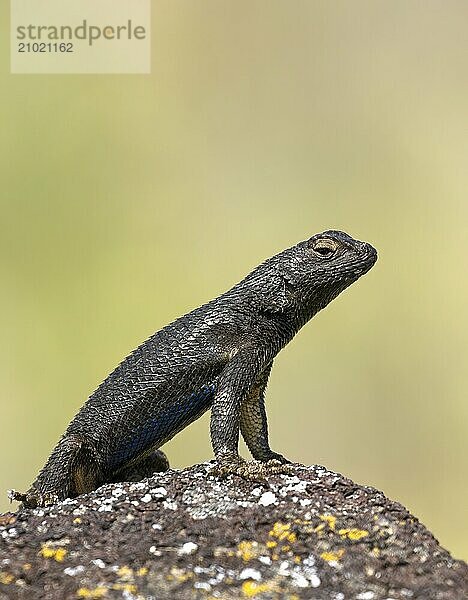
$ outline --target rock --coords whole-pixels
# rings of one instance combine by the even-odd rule
[[[429,531],[401,505],[386,498],[382,492],[355,483],[320,466],[295,466],[295,476],[275,475],[265,482],[254,482],[235,477],[220,480],[208,475],[210,464],[206,463],[180,471],[171,470],[142,481],[106,485],[92,493],[51,507],[6,514],[1,517],[0,598],[56,599],[73,598],[139,598],[148,600],[231,599],[385,600],[460,600],[468,597],[468,565],[454,559],[438,543]]]

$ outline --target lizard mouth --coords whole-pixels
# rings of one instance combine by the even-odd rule
[[[371,245],[365,242],[361,242],[361,246],[358,255],[358,259],[354,265],[349,269],[349,280],[355,281],[355,280],[368,272],[373,266],[377,260],[378,256],[376,249]]]
[[[360,253],[363,257],[362,265],[363,273],[367,272],[376,262],[378,257],[377,250],[370,244],[362,241],[361,253]]]

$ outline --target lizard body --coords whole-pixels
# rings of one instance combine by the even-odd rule
[[[378,257],[375,249],[369,244],[355,240],[343,232],[327,230],[268,259],[227,292],[169,324],[145,341],[114,370],[89,398],[70,424],[27,493],[12,492],[11,497],[22,501],[25,507],[46,505],[93,490],[104,483],[149,475],[155,471],[168,469],[168,462],[160,447],[211,407],[211,439],[219,474],[231,472],[243,475],[273,471],[285,472],[287,460],[269,448],[264,394],[274,357],[315,314],[372,267]],[[240,432],[255,460],[248,464],[237,455]]]

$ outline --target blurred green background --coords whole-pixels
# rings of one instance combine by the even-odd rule
[[[6,488],[26,489],[77,409],[114,366],[153,331],[231,286],[263,259],[319,231],[338,227],[377,246],[381,257],[375,268],[307,326],[279,356],[269,386],[268,407],[273,447],[298,462],[323,464],[360,482],[377,487],[412,510],[457,557],[468,559],[467,514],[467,397],[468,286],[466,274],[468,160],[468,3],[460,1],[173,0],[153,1],[151,76],[27,76],[9,74],[8,3],[1,4],[0,153],[1,186],[0,323],[1,432],[0,473],[1,509],[7,510]],[[175,467],[212,458],[206,416],[165,446]]]

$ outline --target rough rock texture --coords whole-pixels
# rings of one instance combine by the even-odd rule
[[[307,467],[297,466],[295,476],[276,475],[261,484],[234,477],[221,480],[208,476],[209,463],[178,471],[172,470],[141,482],[107,485],[90,494],[46,509],[26,510],[18,514],[8,513],[0,518],[0,598],[82,598],[203,599],[276,598],[321,600],[438,599],[462,599],[468,597],[468,565],[451,558],[428,531],[400,504],[390,501],[380,491],[359,485],[320,466]]]

